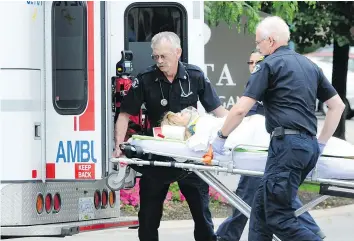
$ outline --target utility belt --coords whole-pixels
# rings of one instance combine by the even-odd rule
[[[283,127],[276,127],[271,134],[271,138],[274,137],[276,137],[278,139],[283,139],[285,135],[295,135],[304,134],[312,137],[313,135],[311,134],[307,131],[303,131],[290,129],[286,129]]]

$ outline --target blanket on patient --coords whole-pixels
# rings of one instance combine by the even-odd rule
[[[261,115],[254,115],[244,118],[240,125],[230,134],[225,143],[225,148],[229,149],[233,149],[236,147],[242,147],[248,150],[268,150],[270,139],[270,135],[265,128],[265,117]],[[207,151],[210,144],[217,136],[217,132],[222,126],[226,118],[219,118],[209,115],[205,115],[200,117],[195,127],[195,134],[188,139],[186,143],[188,148],[194,151]],[[348,142],[335,137],[331,137],[328,142],[324,150],[323,155],[342,157],[354,157],[354,145]]]

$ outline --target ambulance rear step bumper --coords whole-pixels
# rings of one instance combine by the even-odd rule
[[[1,226],[1,236],[8,237],[48,237],[53,236],[60,237],[71,236],[83,232],[99,230],[113,228],[132,227],[136,227],[140,224],[135,217],[123,217],[119,218],[112,218],[96,220],[76,222],[63,223],[57,224],[33,225],[29,226]]]

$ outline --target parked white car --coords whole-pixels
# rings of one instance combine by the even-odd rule
[[[347,90],[346,97],[343,101],[347,107],[347,118],[350,119],[354,116],[354,71],[352,71],[348,69],[347,78]],[[333,66],[331,62],[327,62],[323,61],[321,57],[305,56],[308,58],[322,69],[324,74],[329,81],[332,82],[332,72]],[[325,114],[328,110],[326,105],[320,104],[319,107],[324,113]]]

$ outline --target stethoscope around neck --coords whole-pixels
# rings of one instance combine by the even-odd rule
[[[186,98],[193,94],[193,91],[192,93],[191,88],[189,76],[187,72],[186,71],[186,75],[188,82],[188,91],[187,95],[183,89],[181,82],[181,81],[182,80],[178,79],[181,91],[181,96],[182,98]],[[167,106],[168,102],[167,99],[165,99],[162,88],[161,81],[162,80],[157,79],[155,80],[159,81],[160,89],[162,97],[162,98],[160,102],[162,106]]]

